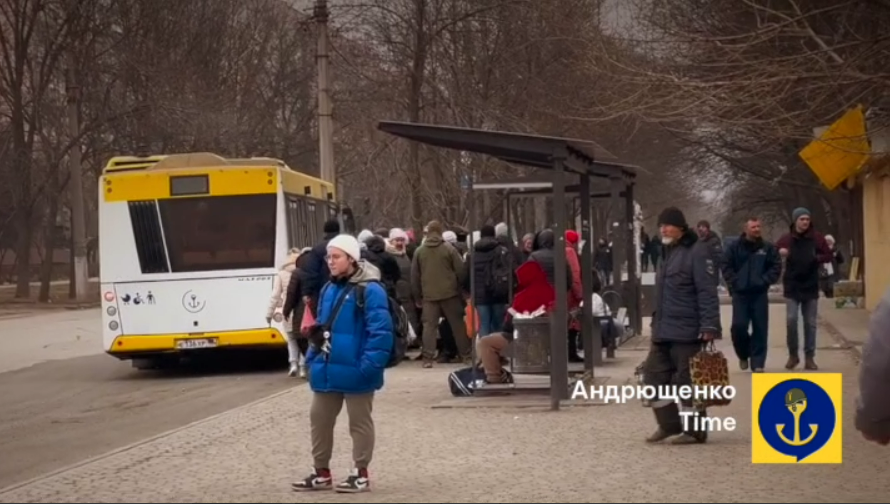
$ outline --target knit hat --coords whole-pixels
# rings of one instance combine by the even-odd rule
[[[658,225],[669,225],[684,229],[688,229],[688,224],[682,211],[676,207],[668,207],[661,212],[658,219]]]
[[[327,246],[327,250],[329,253],[331,249],[337,249],[342,251],[357,262],[361,260],[361,249],[358,240],[353,236],[346,234],[340,234],[330,240]]]
[[[440,221],[432,220],[434,221],[429,222],[424,231],[427,233],[439,234],[443,234],[444,228]]]
[[[580,239],[580,235],[576,231],[572,230],[567,230],[565,233],[565,238],[568,243],[572,245],[576,245]]]
[[[359,234],[357,238],[359,243],[365,243],[374,236],[373,232],[367,229],[363,229]]]
[[[804,216],[811,217],[811,212],[807,209],[803,207],[799,207],[794,209],[792,213],[792,221],[796,223],[798,219]]]
[[[495,232],[496,236],[509,236],[509,226],[504,222],[500,222],[502,223],[498,223],[495,227]]]
[[[444,231],[446,232],[442,233],[442,237],[445,241],[453,244],[457,242],[457,236],[455,232],[451,231]]]
[[[483,225],[480,230],[480,237],[485,237],[494,238],[496,235],[496,227],[489,225]]]
[[[389,233],[389,239],[392,240],[402,239],[406,241],[409,241],[409,236],[403,229],[399,228],[392,228]]]

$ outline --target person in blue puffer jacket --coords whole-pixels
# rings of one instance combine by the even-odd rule
[[[362,260],[359,242],[353,236],[341,234],[331,239],[327,246],[327,263],[331,273],[331,280],[322,290],[318,305],[318,324],[310,332],[311,347],[306,358],[306,364],[309,370],[309,385],[314,394],[310,411],[311,434],[314,468],[309,476],[293,484],[294,491],[334,489],[338,492],[356,493],[370,490],[368,471],[374,449],[375,435],[372,407],[375,392],[383,387],[385,370],[393,347],[394,330],[387,294],[382,284],[380,271],[374,266]],[[348,414],[355,467],[344,481],[334,487],[330,467],[333,448],[335,423],[345,401]],[[357,300],[356,289],[360,284],[364,290],[363,302]]]

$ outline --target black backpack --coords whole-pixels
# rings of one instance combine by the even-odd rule
[[[511,257],[509,252],[505,246],[498,246],[494,251],[494,256],[488,264],[486,270],[485,289],[488,296],[505,300],[509,297],[510,286],[513,276],[513,269],[511,266]]]
[[[389,311],[392,318],[394,331],[393,346],[386,368],[390,368],[396,366],[404,360],[407,351],[409,334],[409,324],[407,314],[399,303],[387,294],[389,306]],[[368,283],[359,283],[355,288],[356,294],[356,303],[359,310],[364,310],[365,292]],[[385,285],[382,282],[374,281],[382,287],[385,293],[388,292]]]

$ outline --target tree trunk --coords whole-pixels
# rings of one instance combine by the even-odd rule
[[[59,209],[58,197],[51,197],[44,236],[44,255],[41,267],[40,276],[40,282],[41,282],[38,301],[44,303],[49,302],[53,272],[55,251],[55,247],[58,235],[58,226],[55,225]]]
[[[16,292],[15,297],[26,299],[30,297],[30,264],[32,233],[31,227],[28,216],[30,212],[25,209],[19,209],[20,215],[16,217],[17,225],[16,261],[15,265],[16,285]]]
[[[410,79],[410,85],[408,105],[409,121],[416,123],[420,122],[421,116],[421,104],[427,58],[426,15],[426,0],[414,0],[415,8],[415,44]],[[410,165],[408,173],[412,212],[412,220],[416,236],[422,236],[423,222],[422,224],[423,206],[422,180],[419,143],[412,141],[409,146]]]
[[[31,217],[32,213],[31,199],[32,195],[31,180],[31,150],[27,142],[23,99],[20,90],[14,94],[11,122],[13,150],[13,168],[16,172],[17,197],[14,209],[16,213],[15,221],[17,233],[15,273],[16,271],[16,298],[30,298],[30,262],[32,239]]]
[[[68,297],[73,300],[77,298],[77,291],[75,265],[75,256],[74,237],[73,233],[69,233],[68,247],[69,251],[68,266],[68,272],[69,286]],[[69,224],[71,230],[73,226],[73,213],[71,213]]]

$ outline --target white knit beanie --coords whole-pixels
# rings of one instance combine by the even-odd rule
[[[327,247],[328,253],[333,248],[339,249],[355,260],[357,262],[361,260],[361,249],[358,240],[353,236],[346,234],[340,234],[329,241]]]
[[[408,242],[409,238],[407,234],[403,229],[399,228],[394,228],[390,230],[389,237],[390,240],[402,239]]]
[[[374,236],[373,232],[367,229],[364,229],[359,233],[358,238],[358,242],[361,243],[365,243]]]
[[[453,244],[457,242],[457,236],[455,232],[451,231],[446,231],[442,234],[442,238],[447,242]]]

